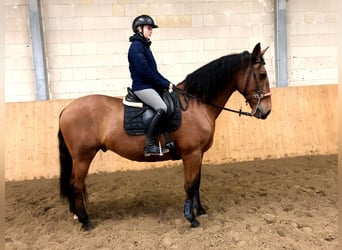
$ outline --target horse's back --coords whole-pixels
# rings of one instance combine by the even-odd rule
[[[78,135],[82,139],[81,135],[85,138],[86,136],[96,138],[102,137],[105,131],[109,125],[113,127],[122,125],[123,113],[123,108],[122,99],[104,95],[87,95],[74,100],[69,105],[65,107],[60,116],[60,128],[63,134],[68,136],[67,134],[74,136]]]
[[[98,94],[94,95],[89,95],[80,97],[74,100],[66,106],[62,112],[62,113],[69,112],[74,112],[75,110],[82,111],[86,112],[87,110],[89,112],[95,110],[99,110],[114,107],[122,103],[122,99],[115,97],[105,95],[101,95]]]
[[[72,101],[66,108],[66,109],[72,107],[76,105],[77,106],[81,105],[83,106],[94,105],[98,106],[99,105],[109,104],[113,104],[119,101],[122,102],[122,99],[115,97],[104,95],[98,94],[94,94],[92,95],[88,95],[80,97]]]

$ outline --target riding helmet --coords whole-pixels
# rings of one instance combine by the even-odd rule
[[[138,26],[147,25],[151,25],[153,29],[154,28],[158,28],[158,24],[157,26],[154,21],[150,16],[146,15],[140,15],[135,18],[132,24],[132,29],[134,33],[137,33],[137,28]]]

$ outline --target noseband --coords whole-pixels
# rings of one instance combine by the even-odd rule
[[[260,60],[256,61],[254,61],[250,60],[250,71],[253,71],[253,77],[255,82],[256,88],[255,93],[246,97],[245,94],[247,90],[248,84],[249,86],[250,78],[251,74],[248,75],[243,93],[243,94],[245,97],[245,101],[247,104],[250,100],[254,99],[257,99],[257,104],[250,114],[250,116],[254,116],[258,109],[262,99],[266,97],[271,96],[271,92],[264,93],[264,92],[265,91],[261,90],[260,85],[257,79],[253,66],[256,64],[266,65],[264,60],[263,57],[260,57]]]

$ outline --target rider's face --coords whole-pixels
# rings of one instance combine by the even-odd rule
[[[145,38],[145,39],[149,40],[151,39],[152,31],[153,30],[151,25],[145,25],[141,28],[143,29],[139,32],[143,32],[142,33]],[[139,28],[141,29],[140,26]]]

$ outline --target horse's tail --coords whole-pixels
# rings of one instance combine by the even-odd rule
[[[61,129],[59,128],[58,135],[59,145],[59,149],[60,171],[60,196],[63,198],[67,198],[71,200],[73,196],[72,190],[72,186],[70,182],[71,181],[72,169],[72,159],[69,151],[65,143],[65,142]]]

